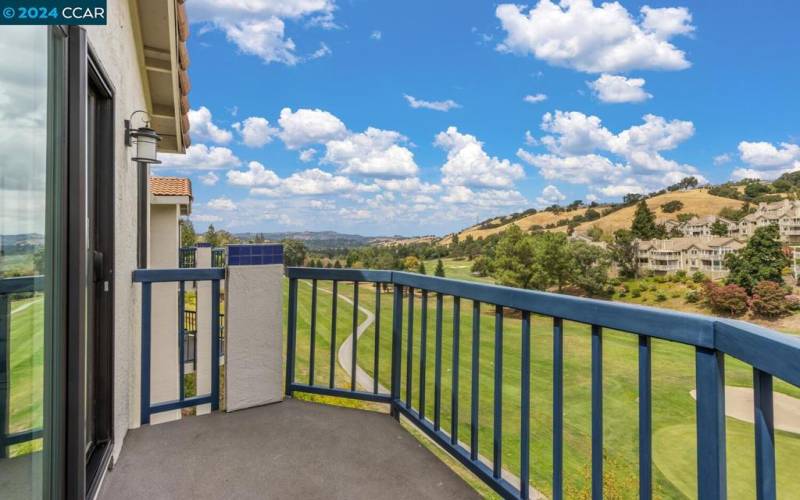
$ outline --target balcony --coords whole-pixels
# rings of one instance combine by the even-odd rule
[[[229,413],[218,412],[130,431],[119,461],[106,479],[99,498],[264,498],[469,498],[476,493],[465,481],[506,498],[569,498],[638,492],[638,497],[758,498],[792,497],[799,489],[786,470],[796,458],[796,437],[782,430],[781,404],[773,408],[773,386],[779,399],[800,393],[800,340],[742,322],[630,305],[390,271],[288,268],[284,291],[286,318],[285,393],[292,398],[280,403]],[[212,281],[215,292],[212,319],[219,315],[221,269],[184,269],[137,272],[134,279],[143,283],[143,340],[148,341],[149,282]],[[142,421],[147,423],[152,414],[207,403],[219,408],[220,379],[215,374],[209,395],[181,395],[179,401],[152,403],[149,394],[142,393]],[[751,388],[750,423],[726,414],[726,396],[731,386]],[[346,400],[359,410],[319,404]],[[217,341],[211,349],[212,360],[221,357]],[[149,358],[142,356],[143,374],[149,373]]]

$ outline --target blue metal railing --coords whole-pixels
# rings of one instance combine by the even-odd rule
[[[553,340],[553,458],[552,497],[557,500],[564,498],[564,371],[564,320],[591,325],[591,388],[592,498],[603,498],[603,437],[602,348],[604,327],[638,337],[639,433],[639,498],[652,499],[652,389],[651,338],[665,339],[694,347],[696,384],[697,496],[702,500],[726,498],[726,445],[724,391],[724,354],[753,366],[757,497],[761,499],[776,499],[775,458],[772,381],[774,376],[800,387],[800,341],[749,323],[632,305],[399,272],[343,269],[288,268],[289,302],[286,393],[304,392],[388,403],[393,417],[403,416],[505,498],[528,498],[530,494],[530,370],[531,314],[552,317]],[[330,378],[326,387],[315,384],[312,360],[308,385],[295,380],[299,280],[312,280],[312,298],[319,280],[333,281],[333,297],[337,297],[337,282],[390,284],[394,287],[390,393],[378,391],[380,327],[375,327],[374,382],[371,392],[360,390],[356,385],[357,326],[358,307],[354,305],[352,360],[350,388],[337,388],[334,383],[334,355],[331,351]],[[459,368],[457,353],[451,368],[451,427],[448,432],[441,428],[442,331],[443,297],[453,297],[453,350],[457,350],[461,300],[472,300],[471,404],[469,445],[460,442],[457,432]],[[519,310],[521,317],[520,457],[521,471],[518,485],[503,478],[503,399],[503,309]],[[494,394],[491,468],[478,455],[478,396],[480,305],[494,305]],[[432,420],[425,415],[425,358],[420,352],[418,403],[414,405],[411,389],[415,373],[412,357],[415,293],[421,294],[420,346],[426,346],[428,298],[435,292],[435,335],[434,412]],[[404,315],[407,322],[406,393],[401,395],[402,346]],[[331,346],[336,346],[336,299],[332,309]],[[375,316],[379,318],[381,286],[375,286]],[[311,359],[314,360],[315,319],[311,324]],[[359,288],[354,285],[352,302],[357,305]],[[310,316],[316,318],[316,301],[312,299]],[[407,311],[403,312],[404,294],[408,294]]]
[[[7,454],[7,448],[13,445],[25,443],[42,437],[43,433],[41,428],[32,429],[11,433],[9,429],[10,411],[10,375],[11,359],[10,344],[11,324],[12,320],[10,307],[12,295],[29,294],[43,291],[43,276],[26,276],[0,279],[0,458],[5,458]]]
[[[133,281],[142,283],[141,367],[141,425],[149,424],[152,414],[205,404],[211,404],[212,411],[219,408],[219,370],[220,348],[219,342],[220,328],[220,280],[224,279],[225,273],[224,268],[196,268],[194,269],[141,269],[133,272]],[[179,399],[171,401],[152,404],[150,395],[151,355],[151,325],[152,283],[176,282],[179,284],[178,323],[176,330],[176,337],[179,348],[178,364],[179,368]],[[211,281],[211,303],[211,394],[188,397],[185,396],[184,357],[184,341],[185,285],[186,281]]]
[[[196,247],[183,247],[179,249],[179,259],[178,263],[180,268],[196,268]]]

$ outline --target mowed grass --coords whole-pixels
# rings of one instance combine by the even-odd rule
[[[455,279],[493,284],[494,280],[490,277],[482,277],[472,274],[471,269],[473,262],[467,259],[459,260],[451,258],[443,258],[442,260],[445,271],[445,277]],[[425,260],[426,274],[433,276],[437,263],[437,259]]]
[[[43,382],[44,326],[43,297],[39,295],[32,298],[19,299],[10,301],[11,317],[9,353],[10,372],[9,385],[9,407],[8,420],[9,432],[14,433],[39,428],[43,425]],[[9,447],[9,456],[17,456],[41,449],[41,439]]]
[[[692,498],[696,496],[695,402],[688,393],[695,387],[693,348],[656,339],[652,340],[654,457],[653,469],[655,493],[657,498]],[[638,498],[638,390],[637,337],[620,332],[605,331],[603,335],[604,393],[604,485],[606,498]],[[565,490],[567,498],[589,498],[591,474],[591,377],[590,330],[588,326],[565,321],[564,394],[564,462]],[[532,319],[531,416],[531,478],[533,486],[547,495],[552,493],[552,416],[553,346],[552,319],[537,316]],[[521,322],[517,313],[505,311],[502,347],[502,466],[519,476],[520,452]],[[494,361],[494,307],[484,306],[480,310],[479,369],[479,453],[491,461],[493,445]],[[728,449],[729,498],[754,498],[753,426],[727,418],[729,432]],[[459,377],[457,430],[459,441],[469,443],[471,398],[472,302],[461,300],[458,368]],[[449,432],[452,427],[453,371],[453,298],[447,297],[443,300],[442,341],[441,427]],[[800,437],[779,431],[776,436],[778,452],[778,490],[781,498],[800,498],[800,486],[793,480],[791,466],[800,458]],[[315,382],[326,384],[329,351],[330,295],[319,294]],[[379,380],[385,387],[390,387],[392,293],[381,293],[381,326],[379,334]],[[433,419],[434,409],[435,294],[429,294],[427,314],[425,407],[426,418]],[[299,283],[297,379],[308,376],[308,325],[310,318],[310,286]],[[415,309],[412,341],[411,406],[420,408],[421,297],[418,292],[413,299]],[[365,371],[372,374],[375,336],[373,324],[358,341],[358,363]],[[751,387],[752,369],[731,358],[726,359],[726,384]],[[408,295],[404,299],[401,396],[407,395]],[[338,347],[352,329],[352,307],[340,300]],[[375,287],[361,283],[359,297],[362,307],[375,311]],[[800,389],[778,381],[775,389],[800,398]],[[349,388],[349,380],[337,366],[337,386]],[[352,298],[352,284],[339,283],[339,294]],[[330,282],[320,282],[320,287],[330,289]]]

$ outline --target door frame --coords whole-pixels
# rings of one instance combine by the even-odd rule
[[[113,446],[113,357],[114,319],[113,280],[114,258],[114,158],[115,140],[113,88],[95,53],[88,44],[85,29],[70,25],[68,32],[67,67],[67,121],[66,210],[63,215],[66,223],[66,339],[65,360],[66,374],[63,394],[65,403],[65,448],[64,492],[67,499],[81,500],[93,497],[110,462]],[[108,281],[108,292],[101,286],[95,300],[94,331],[105,333],[95,337],[95,393],[106,402],[99,407],[95,433],[103,436],[88,458],[86,452],[86,393],[84,385],[86,378],[86,291],[88,267],[87,231],[86,184],[87,104],[89,84],[98,94],[102,103],[98,110],[96,152],[97,164],[108,165],[106,169],[95,169],[95,206],[106,208],[97,212],[96,225],[101,236],[97,244],[107,255],[103,268],[103,281]]]

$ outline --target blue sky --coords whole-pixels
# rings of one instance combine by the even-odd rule
[[[370,235],[447,233],[491,216],[575,199],[613,201],[627,193],[657,190],[689,174],[714,183],[746,177],[772,178],[800,167],[800,71],[796,25],[800,10],[798,2],[714,2],[535,2],[526,6],[488,2],[320,0],[187,1],[192,33],[189,39],[193,144],[187,156],[167,158],[158,175],[190,175],[196,192],[192,219],[201,230],[210,222],[233,231],[335,230]]]

